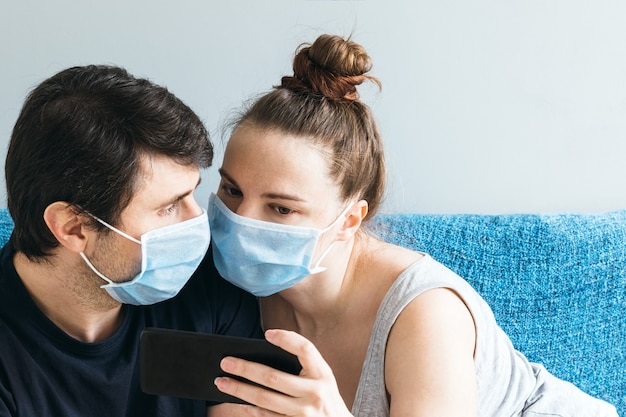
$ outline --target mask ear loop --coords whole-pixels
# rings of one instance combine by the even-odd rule
[[[109,284],[114,284],[114,282],[107,277],[96,269],[95,267],[89,260],[84,253],[82,250],[79,254],[85,262],[95,274],[105,281]],[[101,286],[101,288],[107,285],[108,284],[105,284]]]
[[[140,245],[142,244],[141,240],[139,240],[117,228],[113,226],[96,216],[92,214],[88,211],[83,209],[78,205],[76,205],[80,210],[94,219],[103,225],[111,230],[132,241]]]
[[[319,266],[321,262],[330,251],[337,242],[335,239],[322,254],[318,260],[315,266],[311,271],[311,274],[313,274],[325,271],[328,268]],[[328,231],[334,227],[352,208],[357,201],[352,201],[329,226],[321,231],[320,235]]]
[[[111,225],[97,217],[88,212],[86,212],[88,215],[106,227],[110,229],[131,241],[140,245],[142,244],[142,242],[117,228]],[[116,283],[97,270],[93,264],[89,260],[82,250],[79,254],[92,271],[102,279],[111,285],[117,284]],[[108,284],[103,284],[101,288],[107,285]]]
[[[140,245],[142,244],[142,242],[117,228],[111,225],[97,217],[90,214],[89,213],[90,216],[103,225],[124,237]]]

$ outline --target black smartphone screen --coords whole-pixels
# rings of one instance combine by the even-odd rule
[[[294,374],[299,374],[301,367],[296,356],[264,340],[158,328],[147,328],[142,332],[140,340],[140,381],[142,389],[145,393],[218,402],[246,403],[239,399],[223,393],[215,386],[214,379],[219,376],[228,376],[242,380],[241,378],[226,374],[220,368],[219,363],[224,356],[233,356],[264,364],[277,369]]]

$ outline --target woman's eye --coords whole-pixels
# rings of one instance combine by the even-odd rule
[[[274,209],[276,211],[280,214],[283,215],[287,215],[293,213],[294,211],[285,207],[279,206],[275,206]]]
[[[225,185],[224,184],[223,188],[227,194],[238,197],[242,195],[241,191],[239,189]]]

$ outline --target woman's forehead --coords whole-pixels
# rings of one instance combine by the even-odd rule
[[[225,154],[222,169],[237,182],[246,180],[253,183],[261,183],[267,187],[274,186],[289,186],[304,191],[308,188],[326,188],[334,183],[330,177],[328,163],[319,149],[304,138],[291,135],[276,131],[271,131],[260,129],[245,128],[237,130],[229,142]]]

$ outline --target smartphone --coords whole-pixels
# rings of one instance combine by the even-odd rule
[[[244,403],[244,401],[219,391],[213,382],[217,376],[228,376],[253,384],[245,379],[227,374],[218,366],[224,356],[233,356],[264,364],[276,369],[298,375],[302,368],[296,356],[262,339],[247,338],[159,328],[146,328],[140,336],[140,384],[144,393],[219,402]]]

